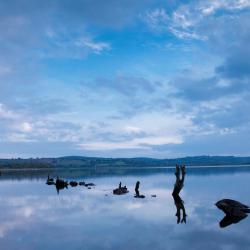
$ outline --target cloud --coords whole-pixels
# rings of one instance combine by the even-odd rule
[[[246,45],[250,42],[250,35],[249,38],[246,42],[241,43],[239,47],[233,47],[233,51],[225,60],[222,65],[218,66],[216,69],[216,73],[220,75],[223,78],[231,79],[233,81],[238,81],[247,80],[246,85],[249,85],[250,77],[250,61],[249,63],[250,51],[249,46]]]
[[[145,149],[149,148],[149,149],[153,146],[157,145],[174,144],[179,144],[184,143],[182,139],[175,136],[164,137],[160,136],[161,137],[147,137],[134,139],[130,141],[114,142],[101,142],[101,141],[79,144],[79,147],[86,150],[102,150],[107,151],[111,150],[130,149]]]
[[[204,15],[209,15],[213,14],[217,11],[221,9],[228,10],[239,10],[244,9],[250,7],[250,1],[248,0],[225,0],[219,1],[221,0],[215,0],[217,1],[213,1],[201,2],[200,9]]]
[[[227,6],[217,8],[230,8],[233,12],[213,16],[211,12],[210,17],[203,17],[199,30],[200,34],[204,35],[208,38],[206,41],[210,53],[217,53],[220,59],[214,64],[214,68],[204,74],[204,72],[199,73],[193,68],[185,70],[174,77],[168,83],[175,89],[174,94],[175,97],[181,99],[178,111],[189,112],[194,115],[193,122],[199,126],[204,127],[212,124],[214,132],[223,133],[223,131],[229,131],[236,134],[240,133],[247,128],[249,121],[247,117],[248,104],[247,100],[250,92],[249,71],[250,73],[249,60],[249,46],[247,46],[250,40],[250,33],[246,26],[248,26],[249,12],[235,12],[238,8],[246,8],[245,3],[240,7],[240,1],[234,1],[230,7],[229,1],[227,1]],[[195,101],[196,108],[192,107]]]
[[[32,130],[32,124],[28,122],[23,122],[20,127],[20,130],[24,132],[31,132]]]
[[[170,14],[166,14],[167,12],[164,8],[158,9],[159,8],[152,9],[144,14],[142,19],[152,30],[171,33],[175,36],[180,39],[192,39],[204,41],[208,39],[206,35],[207,31],[202,28],[207,21],[212,19],[214,21],[218,12],[225,12],[229,11],[232,16],[235,14],[237,15],[239,11],[249,9],[250,5],[249,0],[228,0],[216,1],[210,0],[208,1],[191,1],[185,4],[183,3],[178,5]],[[219,17],[224,16],[219,13]]]
[[[207,38],[200,35],[193,31],[189,32],[191,31],[185,31],[181,30],[171,27],[170,26],[169,31],[170,31],[177,37],[181,39],[193,39],[202,40],[206,40]]]
[[[166,30],[169,21],[169,17],[166,12],[165,9],[161,8],[157,8],[150,11],[145,12],[145,16],[142,15],[141,17],[152,30],[157,31],[162,31]]]
[[[103,52],[111,49],[111,45],[109,43],[102,41],[97,41],[89,35],[87,31],[79,29],[72,29],[70,26],[61,28],[60,26],[57,31],[56,29],[52,30],[52,29],[47,30],[43,39],[44,43],[38,50],[38,55],[43,59],[49,58],[53,58],[57,59],[59,58],[76,59],[84,59],[92,53],[99,54]]]
[[[125,126],[124,130],[125,128],[125,132],[126,131],[129,133],[135,134],[139,134],[143,133],[143,130],[141,128],[134,126]]]
[[[184,117],[168,113],[164,115],[155,112],[147,114],[143,113],[139,115],[136,115],[132,118],[115,121],[104,129],[100,128],[97,131],[97,133],[94,138],[90,140],[90,142],[80,143],[78,147],[88,150],[104,150],[135,149],[150,149],[152,146],[168,144],[180,144],[184,142],[186,134],[190,132],[195,128],[191,121],[190,117]],[[97,135],[103,130],[112,131],[109,137],[103,137],[103,140],[99,140],[93,139],[101,137]],[[124,127],[123,126],[124,123],[130,124]],[[156,127],[155,124],[159,124]]]
[[[7,145],[6,156],[13,150],[27,155],[29,150],[40,153],[42,148],[49,154],[48,148],[55,146],[54,152],[93,153],[121,155],[159,155],[199,151],[198,138],[205,144],[204,149],[209,151],[214,139],[222,148],[225,138],[242,138],[243,133],[248,133],[249,120],[247,112],[250,92],[249,85],[250,72],[249,57],[250,28],[249,19],[249,1],[244,0],[200,1],[131,1],[67,1],[37,1],[25,0],[17,1],[0,2],[0,54],[0,80],[1,84],[0,101],[0,129],[2,146]],[[190,145],[191,151],[185,145]],[[218,133],[220,140],[215,137]]]
[[[175,96],[186,100],[192,102],[203,102],[215,100],[222,98],[232,98],[236,95],[241,93],[246,90],[244,87],[231,82],[226,85],[221,84],[221,79],[216,76],[213,76],[205,78],[195,77],[192,75],[192,71],[185,71],[185,73],[178,76],[170,81],[170,83],[175,89]]]
[[[157,88],[157,85],[161,83],[157,82],[152,82],[142,77],[124,76],[117,76],[117,77],[109,79],[105,78],[101,78],[96,80],[95,84],[102,88],[108,88],[112,90],[114,90],[126,96],[135,95],[139,92],[145,92],[150,93],[154,92],[155,88]]]
[[[81,47],[87,47],[94,51],[95,53],[99,54],[103,51],[105,50],[109,50],[110,49],[110,45],[108,43],[104,42],[95,42],[89,39],[80,39],[75,42],[75,43],[76,46]]]
[[[37,114],[30,117],[30,114],[25,112],[25,110],[19,110],[19,112],[13,111],[7,108],[5,105],[1,104],[0,107],[0,114],[1,120],[0,127],[0,131],[2,131],[1,142],[24,142],[45,141],[49,142],[50,141],[54,142],[55,141],[70,141],[68,142],[77,141],[83,136],[78,132],[82,129],[80,125],[74,123],[63,121],[58,121],[58,118],[54,118],[53,116],[47,115],[46,116]]]
[[[178,9],[172,12],[171,15],[167,15],[165,9],[161,8],[162,9],[152,9],[151,11],[147,11],[143,17],[142,18],[143,21],[154,31],[171,33],[175,36],[181,39],[202,39],[204,38],[200,35],[199,35],[193,30],[192,29],[198,21],[199,18],[191,12],[188,6],[182,5]]]
[[[72,112],[72,109],[71,104],[69,100],[60,98],[38,97],[34,98],[35,97],[31,97],[30,99],[23,100],[18,102],[14,102],[16,103],[11,105],[17,110],[22,110],[22,112],[24,112],[29,115],[35,116],[39,116],[43,115],[47,116],[48,115],[63,113],[68,113]]]
[[[2,76],[10,74],[12,70],[10,69],[12,68],[5,66],[1,66],[0,64],[0,76]]]
[[[13,119],[17,117],[17,113],[16,115],[15,112],[12,111],[7,109],[5,105],[2,103],[0,103],[0,115],[1,119]]]

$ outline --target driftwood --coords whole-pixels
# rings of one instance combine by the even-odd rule
[[[137,198],[145,198],[145,195],[140,195],[139,189],[140,183],[141,182],[137,181],[135,187],[135,193],[134,197]]]
[[[185,166],[181,166],[181,169],[178,164],[177,166],[176,164],[176,171],[175,173],[176,177],[176,181],[174,187],[173,193],[171,194],[175,195],[179,195],[180,192],[184,186],[184,183],[186,171]],[[181,170],[181,177],[180,174],[180,168]]]
[[[181,166],[181,169],[178,164],[177,166],[176,164],[176,170],[175,174],[176,176],[176,180],[172,194],[175,204],[177,211],[176,210],[177,221],[178,225],[181,221],[181,223],[186,223],[186,219],[187,215],[185,209],[184,202],[179,195],[180,192],[184,186],[185,175],[186,173],[185,166]],[[180,175],[180,168],[181,170],[181,178]],[[182,212],[182,219],[181,216],[181,210]]]

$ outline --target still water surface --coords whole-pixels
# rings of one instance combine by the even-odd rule
[[[142,249],[146,250],[175,249],[204,249],[221,249],[226,250],[243,249],[250,249],[250,217],[224,228],[220,228],[219,223],[224,216],[223,212],[217,209],[214,204],[219,200],[225,198],[231,198],[250,205],[250,168],[222,167],[224,168],[187,168],[185,183],[180,195],[184,203],[187,215],[186,222],[177,224],[176,207],[172,196],[172,192],[175,181],[174,169],[142,169],[128,170],[121,172],[110,169],[106,171],[89,173],[82,172],[75,175],[71,172],[68,176],[64,172],[64,177],[69,180],[94,182],[97,187],[90,189],[80,186],[60,190],[59,196],[54,186],[45,185],[46,177],[34,174],[29,177],[23,177],[13,174],[0,177],[0,250],[17,250],[84,249],[88,250],[101,249]],[[111,191],[117,187],[120,181],[127,186],[130,192],[121,196],[114,196]],[[140,193],[146,195],[145,199],[134,199],[134,187],[137,180],[141,182]]]

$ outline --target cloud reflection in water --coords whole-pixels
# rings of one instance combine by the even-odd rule
[[[97,184],[96,188],[89,190],[80,186],[64,190],[57,196],[55,188],[43,184],[45,180],[35,181],[5,181],[0,183],[0,239],[1,249],[57,249],[61,247],[71,249],[153,249],[231,249],[248,249],[250,241],[246,234],[250,225],[247,219],[237,224],[222,230],[217,226],[222,214],[212,205],[217,198],[226,195],[232,197],[237,197],[242,201],[246,200],[245,193],[238,187],[230,187],[227,183],[238,182],[249,189],[249,173],[216,175],[216,169],[214,174],[194,176],[187,175],[185,186],[181,193],[188,215],[187,224],[176,225],[176,208],[172,196],[172,190],[176,178],[171,174],[158,174],[103,177],[96,177],[91,180]],[[126,196],[113,196],[111,190],[121,181],[131,190]],[[146,196],[146,199],[134,199],[134,185],[139,178],[141,184],[141,188]],[[150,196],[156,194],[156,198]]]

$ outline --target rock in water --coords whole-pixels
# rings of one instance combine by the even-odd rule
[[[145,198],[145,195],[135,195],[134,198]]]
[[[89,187],[94,186],[96,185],[93,183],[87,183],[86,182],[85,187]]]
[[[122,188],[117,188],[113,190],[113,194],[118,195],[120,195],[125,194],[129,192],[126,187],[120,187]]]
[[[55,185],[55,182],[53,181],[47,180],[46,184],[49,185]]]
[[[221,228],[227,227],[228,226],[232,224],[236,224],[248,216],[247,214],[243,214],[245,215],[238,217],[240,216],[232,216],[226,215],[220,222],[220,224],[219,222]]]
[[[75,181],[70,181],[70,183],[69,183],[71,187],[75,187],[79,184]]]
[[[246,213],[250,213],[250,209],[249,206],[243,204],[237,201],[229,199],[223,199],[219,201],[215,204],[219,209],[220,209],[227,215],[237,217],[243,217]]]

